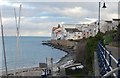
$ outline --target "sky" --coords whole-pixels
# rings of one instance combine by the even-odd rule
[[[57,26],[57,24],[84,24],[93,22],[97,20],[98,18],[98,3],[97,1],[91,2],[87,2],[81,1],[75,2],[72,0],[70,1],[66,0],[66,2],[62,1],[61,2],[57,2],[54,0],[51,2],[47,2],[47,0],[41,1],[42,0],[36,1],[38,0],[33,1],[29,0],[30,1],[24,1],[18,2],[15,0],[11,1],[13,2],[6,0],[0,0],[0,6],[2,14],[2,18],[4,29],[4,35],[7,36],[15,36],[16,34],[16,25],[15,21],[14,8],[16,9],[17,19],[19,15],[19,8],[20,4],[22,5],[21,14],[20,32],[20,35],[23,36],[51,36],[51,30],[53,26]],[[118,18],[118,4],[117,0],[114,1],[114,2],[110,0],[108,3],[106,0],[106,4],[107,8],[105,9],[102,8],[102,3],[103,5],[104,1],[101,1],[101,19],[104,20],[111,20],[114,18]]]

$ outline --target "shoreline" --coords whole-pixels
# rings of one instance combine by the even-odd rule
[[[68,53],[59,59],[61,60],[58,60],[55,64],[58,66],[60,66],[66,63],[67,61],[74,60],[75,54],[74,55],[74,50],[66,48],[64,48],[61,46],[55,45],[51,43],[49,42],[51,41],[45,41],[47,42],[43,42],[42,44],[47,46],[52,47],[55,49],[61,50],[62,51],[66,53]]]
[[[30,67],[26,68],[16,69],[16,76],[40,76],[42,73],[40,68],[38,67]],[[8,73],[9,76],[14,76],[14,70],[9,70]],[[5,76],[5,71],[2,71],[2,76]]]
[[[68,48],[64,48],[61,46],[56,46],[50,43],[45,42],[44,46],[45,45],[50,47],[54,47],[52,48],[60,50],[62,51],[66,53],[68,53],[62,57],[56,62],[53,64],[57,66],[62,66],[64,64],[68,61],[73,60],[74,57],[73,50],[67,49]],[[36,66],[31,66],[33,67],[28,67],[17,69],[16,70],[16,76],[38,76],[42,75],[42,72],[40,68],[39,69],[39,65],[38,67]],[[13,70],[9,70],[8,73],[8,75],[13,76],[14,76],[14,68]],[[5,74],[5,71],[2,71],[2,76],[6,75]]]

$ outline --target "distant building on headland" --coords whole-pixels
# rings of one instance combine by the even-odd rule
[[[68,40],[76,40],[84,38],[94,37],[98,32],[98,26],[99,28],[98,23],[96,20],[95,22],[93,22],[89,24],[60,24],[62,25],[58,24],[58,26],[53,27],[52,30],[52,39],[55,40],[63,40],[61,39]],[[117,30],[118,23],[120,22],[120,19],[114,19],[111,21],[112,20],[107,20],[103,21],[101,20],[100,28],[100,32],[105,33],[107,31],[113,30]]]
[[[57,27],[53,27],[52,30],[52,39],[59,40],[63,38],[62,32],[63,34],[62,29],[62,28],[59,23]]]
[[[66,40],[71,39],[73,40],[82,39],[82,31],[81,31],[76,28],[65,28],[65,31],[66,35],[64,37]]]

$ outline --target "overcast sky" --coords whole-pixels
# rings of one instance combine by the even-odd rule
[[[5,36],[12,36],[16,35],[16,28],[14,16],[14,8],[15,8],[17,12],[17,15],[18,17],[19,5],[22,4],[21,18],[20,35],[23,36],[49,36],[51,35],[51,31],[52,27],[57,25],[58,24],[73,24],[88,23],[96,21],[98,18],[98,2],[29,2],[31,1],[25,2],[11,2],[7,1],[3,2],[4,1],[0,0],[0,6],[2,9],[2,17],[3,21],[4,29]],[[118,2],[106,2],[106,3],[107,8],[103,10],[101,5],[101,19],[106,20],[111,20],[114,18],[118,18]],[[103,3],[102,1],[101,4]]]

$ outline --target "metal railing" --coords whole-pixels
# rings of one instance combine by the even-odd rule
[[[115,64],[113,65],[116,65],[116,69],[118,67],[120,67],[120,59],[116,59],[112,54],[110,50],[109,52],[99,41],[97,51],[98,61],[100,69],[100,75],[103,76],[109,72],[114,70],[113,69],[112,66],[113,68],[112,63],[113,60]],[[120,71],[119,69],[117,74],[115,73],[110,74],[115,77],[119,77],[120,78]]]

